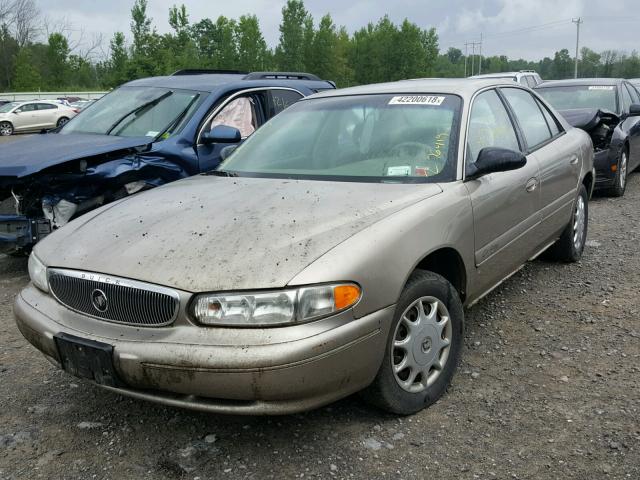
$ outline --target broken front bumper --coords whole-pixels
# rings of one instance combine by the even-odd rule
[[[231,329],[227,328],[207,328],[186,325],[157,328],[140,328],[114,324],[92,319],[67,309],[50,296],[29,285],[16,299],[14,310],[18,327],[27,340],[46,355],[49,360],[60,367],[61,359],[54,337],[68,335],[112,346],[113,367],[122,384],[103,387],[121,394],[162,404],[212,412],[238,414],[289,414],[319,407],[361,390],[372,382],[381,364],[394,310],[391,306],[356,320],[344,313],[316,322],[288,327]]]
[[[0,253],[9,253],[28,250],[32,246],[50,233],[51,233],[51,226],[49,221],[45,219],[31,219],[22,215],[0,215]]]

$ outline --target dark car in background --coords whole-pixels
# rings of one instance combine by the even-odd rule
[[[548,81],[536,87],[536,91],[562,114],[569,123],[586,131],[591,136],[595,152],[596,189],[612,196],[622,196],[626,188],[627,174],[640,166],[640,94],[630,82],[622,79],[576,79],[570,80]]]
[[[28,251],[37,241],[81,214],[134,193],[179,179],[214,169],[222,160],[225,147],[237,144],[250,135],[269,119],[300,99],[317,92],[335,88],[335,84],[305,73],[263,72],[248,73],[244,72],[185,70],[169,76],[148,78],[129,82],[89,106],[62,128],[0,146],[0,252]]]

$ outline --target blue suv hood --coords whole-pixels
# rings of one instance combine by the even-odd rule
[[[147,137],[122,137],[94,134],[71,134],[67,135],[55,134],[40,134],[11,142],[0,147],[0,176],[23,177],[36,173],[44,169],[70,161],[136,147],[142,147],[150,143],[151,139]]]

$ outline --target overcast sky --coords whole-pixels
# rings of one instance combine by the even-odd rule
[[[575,48],[576,28],[571,19],[580,16],[584,19],[581,29],[581,44],[597,51],[609,49],[640,50],[640,5],[638,0],[397,0],[390,1],[333,0],[306,0],[305,5],[317,22],[323,14],[330,13],[336,24],[345,26],[351,32],[388,14],[393,21],[401,22],[405,17],[425,28],[435,26],[440,38],[441,51],[454,46],[464,51],[464,42],[479,41],[481,33],[484,37],[483,52],[487,54],[505,54],[513,58],[539,59],[545,56],[552,56],[557,49],[566,48],[573,52]],[[257,14],[268,45],[274,46],[278,41],[282,7],[286,0],[235,0],[231,1],[209,0],[149,0],[149,12],[158,31],[162,33],[168,31],[168,10],[173,4],[185,3],[192,22],[208,17],[214,19],[221,15],[236,18],[245,13]],[[76,30],[84,29],[86,39],[96,32],[104,34],[106,48],[114,31],[122,31],[129,35],[130,13],[133,0],[86,1],[70,0],[38,0],[42,13],[54,22],[63,18]]]

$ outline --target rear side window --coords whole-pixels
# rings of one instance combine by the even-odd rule
[[[525,86],[529,86],[528,82],[527,81],[527,76],[521,76],[519,82],[520,84]]]
[[[515,114],[519,124],[522,130],[529,148],[534,148],[550,139],[552,135],[546,120],[536,101],[532,95],[526,91],[520,89],[510,88],[505,88],[500,91],[502,91]]]
[[[528,75],[524,78],[526,78],[528,85],[530,88],[534,88],[536,86],[536,82],[534,77],[530,75]]]
[[[541,102],[537,98],[536,101],[546,120],[552,135],[554,137],[562,131],[557,120]]]
[[[58,107],[52,104],[41,103],[37,103],[39,104],[36,104],[37,110],[48,110],[57,109]]]
[[[479,153],[484,147],[499,147],[517,151],[521,151],[513,125],[504,105],[495,90],[490,90],[477,95],[471,110],[469,128],[467,139],[467,147],[468,151],[467,160],[471,164],[477,160]]]
[[[296,91],[276,89],[266,91],[267,111],[268,119],[276,115],[302,98],[304,96]]]

